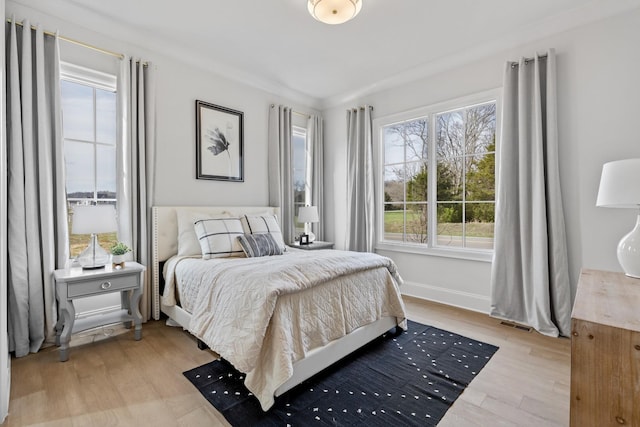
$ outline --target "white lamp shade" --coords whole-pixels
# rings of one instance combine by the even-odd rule
[[[362,0],[308,0],[308,11],[315,19],[324,23],[333,25],[336,24],[340,24],[354,18],[360,11],[362,7]]]
[[[305,207],[300,207],[298,214],[298,223],[315,223],[319,222],[319,218],[318,211],[316,206],[309,206]]]
[[[108,233],[117,231],[116,213],[114,207],[110,205],[99,205],[95,206],[73,206],[72,234],[93,234]]]
[[[617,161],[607,162],[603,167],[596,205],[600,207],[627,208],[640,208],[640,159],[627,159]]]

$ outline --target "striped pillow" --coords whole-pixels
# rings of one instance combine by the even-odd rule
[[[245,234],[241,236],[238,236],[238,240],[244,251],[247,257],[258,257],[278,255],[282,255],[283,253],[282,249],[276,242],[272,235],[268,233],[262,234]]]
[[[237,238],[244,234],[241,222],[238,218],[219,218],[217,219],[205,219],[199,220],[194,223],[194,230],[200,244],[203,259],[231,257],[240,257],[244,256],[244,252]]]
[[[275,241],[279,245],[283,252],[286,251],[286,247],[281,230],[278,223],[276,215],[257,215],[259,216],[244,215],[241,220],[246,234],[250,234],[254,235],[261,234],[271,234]]]

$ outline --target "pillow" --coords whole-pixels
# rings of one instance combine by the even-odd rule
[[[262,234],[267,233],[271,234],[274,239],[283,251],[285,251],[286,247],[281,230],[275,215],[262,215],[256,216],[244,215],[241,219],[245,234]]]
[[[228,218],[229,214],[210,214],[187,210],[177,210],[178,236],[178,256],[186,256],[201,255],[202,253],[201,247],[194,229],[194,223],[199,220],[203,219],[224,218]]]
[[[221,218],[217,219],[205,219],[196,221],[194,225],[195,234],[198,238],[200,245],[203,259],[234,257],[240,257],[244,256],[244,252],[237,238],[244,234],[241,222],[238,218]]]
[[[247,257],[258,257],[278,255],[282,255],[283,253],[282,248],[277,243],[270,233],[263,233],[261,234],[245,234],[241,236],[238,236],[238,240]]]

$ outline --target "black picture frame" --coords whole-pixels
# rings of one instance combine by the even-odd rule
[[[215,180],[235,182],[244,182],[243,167],[243,112],[198,100],[196,102],[196,179]]]

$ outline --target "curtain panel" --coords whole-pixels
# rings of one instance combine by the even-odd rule
[[[504,77],[503,114],[496,198],[496,216],[495,245],[491,283],[491,315],[526,324],[549,336],[570,336],[571,302],[566,237],[558,163],[558,140],[556,94],[556,71],[555,52],[551,49],[545,57],[521,59],[519,63],[507,62]]]
[[[371,106],[359,107],[347,111],[347,159],[348,163],[347,202],[347,227],[346,246],[349,251],[373,252],[375,243],[375,215],[374,182],[373,148]]]
[[[312,224],[312,231],[315,235],[317,240],[323,241],[325,238],[325,229],[324,186],[324,125],[322,117],[315,115],[311,115],[308,121],[307,134],[312,158],[311,171],[311,193],[312,205],[317,207],[318,210],[319,222]]]
[[[154,200],[155,128],[155,83],[153,69],[150,63],[144,64],[143,61],[125,57],[122,61],[119,71],[117,92],[118,142],[116,162],[118,180],[117,197],[118,227],[118,238],[133,249],[131,255],[135,261],[150,268],[151,263],[151,209]],[[143,292],[140,304],[140,310],[144,320],[160,318],[160,306],[158,297],[153,298],[150,288],[150,275],[147,269],[143,285]]]
[[[9,348],[18,357],[38,351],[44,342],[54,342],[57,317],[52,270],[64,267],[69,257],[65,187],[59,72],[59,49],[57,36],[45,36],[41,26],[32,31],[30,21],[25,21],[23,26],[18,29],[14,21],[9,24],[6,42],[7,112],[8,228],[7,232],[8,256],[8,320]]]
[[[283,238],[287,244],[294,240],[294,208],[293,185],[292,154],[292,108],[279,105],[271,105],[269,112],[268,145],[269,200],[269,206],[280,207]]]

